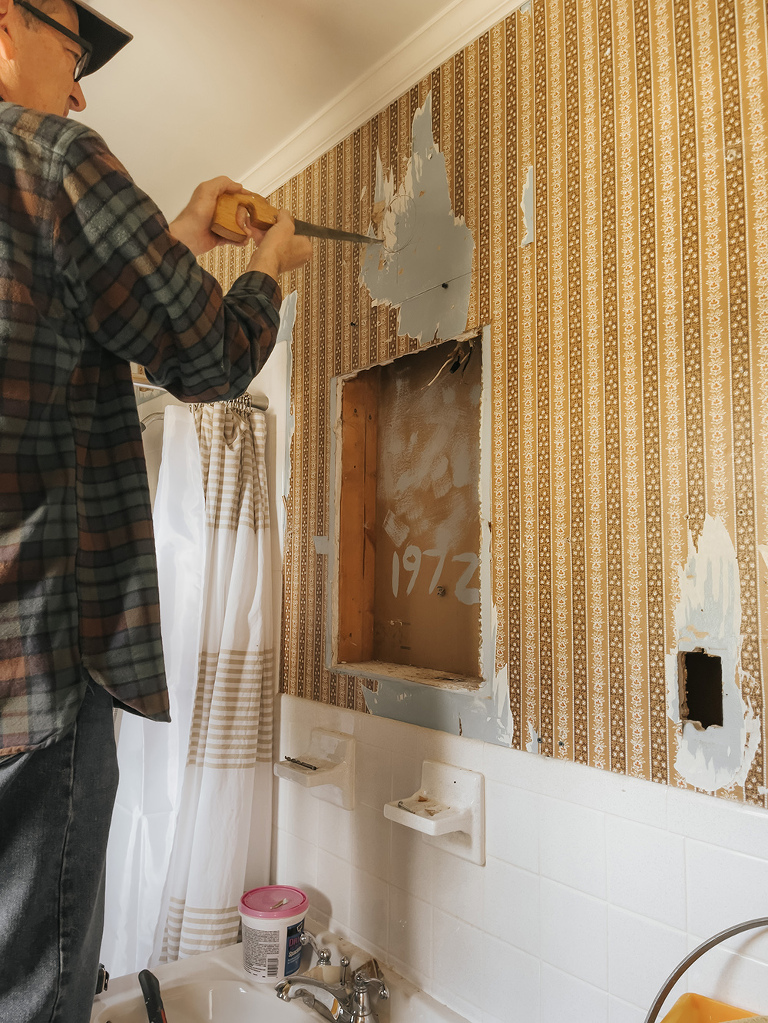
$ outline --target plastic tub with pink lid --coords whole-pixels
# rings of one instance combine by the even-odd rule
[[[275,983],[298,972],[300,964],[302,947],[300,939],[309,903],[306,894],[298,888],[288,886],[274,885],[253,889],[245,893],[240,901],[239,907],[242,923],[244,969],[256,980]]]

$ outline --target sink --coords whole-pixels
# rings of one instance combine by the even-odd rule
[[[162,992],[167,1023],[250,1023],[257,1018],[262,1018],[268,1007],[264,995],[242,982],[234,981],[218,981],[212,983],[192,982],[179,989],[172,989]],[[103,1023],[148,1023],[143,1001],[134,999],[127,1002],[119,1008],[111,1006],[91,1019]],[[306,1016],[301,1012],[302,1023],[306,1023]],[[274,1009],[276,1015],[279,1008],[276,1002]]]
[[[161,987],[167,1023],[252,1023],[256,1019],[269,1023],[309,1023],[308,1011],[303,1005],[282,1003],[278,1000],[272,983],[264,984],[251,980],[242,968],[242,945],[236,945],[225,949],[153,968]],[[137,977],[133,975],[111,981],[108,991],[95,999],[90,1023],[147,1023],[147,1016]]]
[[[320,1015],[303,1004],[300,998],[288,1003],[277,998],[274,983],[257,982],[243,968],[242,944],[236,944],[223,949],[151,968],[159,981],[168,1023],[278,1023],[323,1023]],[[390,1000],[378,1002],[379,1023],[466,1023],[465,1019],[432,998],[382,963],[382,968],[390,993]],[[90,1023],[148,1023],[137,974],[111,979],[108,991],[95,998]],[[309,926],[323,946],[331,947],[334,963],[342,953],[350,957],[354,968],[368,959],[368,954],[332,934]],[[300,973],[305,971],[311,958],[311,951],[307,948]]]

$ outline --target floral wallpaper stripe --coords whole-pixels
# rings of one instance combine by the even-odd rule
[[[679,767],[686,738],[674,714],[677,653],[692,624],[680,621],[681,589],[709,519],[718,516],[734,546],[741,618],[737,683],[741,698],[760,721],[760,739],[720,794],[766,805],[764,637],[768,504],[768,41],[765,6],[755,0],[534,0],[448,60],[271,197],[301,218],[366,232],[372,217],[378,159],[398,186],[407,172],[413,116],[431,92],[434,141],[444,155],[454,214],[465,218],[476,239],[467,328],[491,325],[493,592],[498,618],[496,669],[506,667],[515,745],[609,770],[676,785],[696,784]],[[333,377],[418,349],[417,340],[397,336],[397,310],[373,303],[360,280],[360,249],[320,244],[311,267],[286,275],[283,289],[298,291],[292,386],[295,420],[285,568],[281,688],[295,695],[364,711],[359,682],[325,669],[326,556],[317,552],[313,538],[327,535],[330,509],[330,390]],[[244,268],[247,252],[223,249],[206,257],[205,264],[226,285]],[[528,181],[533,189],[533,225],[525,222],[522,206]]]

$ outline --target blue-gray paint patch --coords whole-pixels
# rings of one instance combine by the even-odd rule
[[[288,294],[283,300],[280,311],[280,322],[275,346],[285,343],[287,347],[286,370],[286,431],[284,477],[284,492],[283,497],[288,498],[291,476],[291,456],[292,440],[295,429],[295,418],[291,401],[292,357],[293,334],[296,318],[298,293],[295,291]],[[286,510],[283,506],[284,529],[285,527]]]
[[[534,168],[529,166],[523,190],[522,200],[520,205],[523,215],[523,226],[526,232],[521,242],[521,248],[534,242],[535,235],[534,200],[535,197],[534,180]]]
[[[500,745],[511,746],[512,727],[505,671],[498,676],[475,693],[464,693],[421,684],[389,679],[378,679],[376,693],[364,685],[362,689],[367,708],[371,714]]]
[[[387,304],[399,308],[398,334],[420,339],[424,344],[437,339],[449,340],[464,332],[467,326],[474,240],[463,218],[456,218],[452,210],[444,155],[435,146],[432,133],[432,93],[414,116],[412,130],[412,154],[404,179],[395,193],[393,172],[385,177],[380,159],[377,154],[377,176],[374,206],[380,213],[384,245],[367,247],[360,279],[369,290],[374,305]]]

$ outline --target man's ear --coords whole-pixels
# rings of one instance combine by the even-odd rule
[[[13,0],[0,0],[0,60],[8,61],[15,55],[15,47],[13,39],[13,34],[10,23],[13,16],[18,16],[18,12],[15,9]]]

